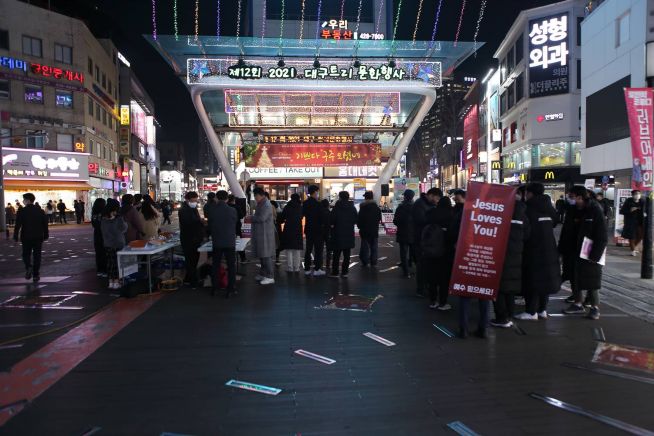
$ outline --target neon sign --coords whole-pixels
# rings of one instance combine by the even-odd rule
[[[567,93],[569,88],[568,43],[568,14],[564,13],[529,21],[529,97],[537,97]]]
[[[20,70],[27,71],[27,62],[23,60],[2,56],[0,59],[0,65],[7,68],[12,69],[16,69]]]
[[[46,77],[53,77],[57,79],[61,79],[63,78],[70,81],[78,81],[83,84],[84,82],[84,74],[80,72],[77,72],[69,70],[63,70],[60,68],[44,65],[36,63],[30,63],[30,69],[32,73]]]
[[[337,65],[333,64],[331,65],[317,68],[313,67],[304,69],[300,78],[309,79],[343,79],[364,81],[395,80],[403,80],[406,75],[406,71],[401,68],[384,65],[377,67],[361,65],[357,68],[354,67],[342,68]],[[228,77],[235,79],[260,79],[264,77],[263,72],[263,68],[259,66],[240,66],[236,65],[228,67]],[[267,70],[265,77],[271,79],[293,79],[300,76],[295,67],[272,67]]]

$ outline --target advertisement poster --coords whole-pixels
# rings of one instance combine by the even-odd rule
[[[628,346],[624,346],[603,342],[599,342],[591,362],[631,369],[650,372],[654,372],[654,350]]]
[[[414,191],[414,201],[419,198],[420,190],[420,182],[418,178],[393,178],[393,188],[394,198],[393,200],[394,210],[402,203],[403,199],[403,194],[405,190],[410,189]]]
[[[497,297],[515,203],[515,197],[516,189],[510,186],[475,182],[469,182],[467,194],[456,251],[449,292],[452,295],[492,300]]]
[[[629,243],[627,239],[622,238],[622,232],[624,225],[624,215],[620,214],[620,210],[628,198],[631,198],[631,190],[627,189],[616,189],[615,192],[616,198],[615,200],[616,202],[614,206],[615,219],[614,236],[614,241],[616,245],[621,246],[628,246]]]
[[[381,144],[363,143],[358,144],[256,144],[252,147],[244,148],[246,166],[267,168],[278,167],[328,167],[351,166],[381,166]]]
[[[569,89],[569,72],[568,57],[569,30],[568,13],[566,12],[529,21],[529,97],[532,98],[567,93]]]
[[[479,125],[478,120],[478,106],[474,104],[464,119],[463,137],[464,143],[464,150],[465,166],[468,167],[476,161],[478,156]]]
[[[653,102],[654,92],[651,88],[625,88],[625,96],[630,130],[632,154],[632,189],[636,190],[647,191],[652,190],[654,181],[654,153],[653,149],[654,137],[654,132],[652,128]]]
[[[396,235],[397,231],[397,227],[393,223],[394,217],[394,213],[382,213],[382,218],[381,227],[383,227],[383,233],[381,228],[380,231],[380,235]]]

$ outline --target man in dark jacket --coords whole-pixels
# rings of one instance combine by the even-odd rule
[[[218,285],[218,280],[219,270],[223,255],[227,263],[228,283],[226,291],[226,297],[235,290],[236,276],[235,250],[236,240],[236,228],[238,220],[237,211],[227,204],[228,198],[228,193],[222,189],[215,196],[216,202],[210,204],[207,209],[208,219],[208,226],[212,241],[212,295],[214,295]]]
[[[302,210],[303,217],[305,218],[305,226],[304,230],[306,237],[306,244],[304,262],[305,275],[324,276],[325,272],[322,270],[324,238],[323,237],[323,225],[324,212],[319,200],[319,186],[311,185],[308,189],[309,198],[303,203]],[[313,253],[314,270],[311,272],[312,258]]]
[[[576,207],[579,218],[579,229],[577,234],[576,243],[575,287],[573,287],[573,296],[575,301],[563,312],[567,314],[584,314],[585,310],[582,304],[582,291],[587,289],[589,302],[591,307],[587,317],[596,321],[600,317],[599,306],[599,292],[602,280],[602,267],[605,262],[605,254],[608,241],[606,224],[601,206],[591,199],[589,192],[582,186],[576,186],[570,191],[576,202]]]
[[[49,238],[48,222],[44,211],[34,205],[35,197],[32,193],[27,193],[23,195],[23,202],[25,206],[17,212],[16,221],[14,231],[14,240],[17,242],[20,238],[22,245],[22,256],[26,271],[25,278],[28,279],[32,278],[34,282],[38,282],[40,279],[41,254],[43,241]]]
[[[236,225],[236,236],[242,237],[242,219],[246,216],[246,212],[245,203],[243,202],[241,207],[236,203],[236,199],[234,195],[229,194],[227,204],[236,210],[238,219]],[[242,263],[246,263],[246,257],[245,250],[237,252]]]
[[[638,190],[631,191],[632,197],[626,200],[620,210],[620,214],[624,215],[624,224],[622,233],[622,237],[629,240],[630,247],[632,256],[637,256],[638,252],[637,249],[644,236],[644,221],[645,201],[641,197],[641,192]]]
[[[373,192],[367,191],[364,195],[364,202],[360,205],[357,224],[361,240],[360,254],[360,259],[363,267],[372,266],[373,268],[377,266],[378,256],[379,225],[382,218],[381,210],[374,199]]]
[[[508,328],[513,326],[511,319],[514,314],[514,307],[515,295],[522,291],[522,262],[525,240],[529,238],[530,230],[529,221],[526,214],[527,207],[521,199],[521,195],[518,193],[515,204],[507,246],[497,299],[494,303],[495,318],[489,322],[493,327]]]
[[[421,245],[423,268],[426,273],[426,278],[429,286],[430,308],[445,311],[450,310],[451,306],[448,302],[449,283],[451,274],[454,252],[450,247],[447,240],[447,233],[452,223],[453,210],[451,200],[447,197],[442,197],[435,208],[430,209],[427,215],[428,224],[423,231]]]
[[[300,272],[303,247],[302,224],[302,206],[299,194],[293,193],[289,201],[278,216],[279,225],[284,224],[280,237],[280,248],[286,251],[288,265],[287,272],[293,273]]]
[[[412,246],[414,241],[413,232],[412,215],[413,199],[415,194],[413,190],[408,189],[403,192],[404,201],[396,208],[393,222],[396,227],[396,242],[398,242],[400,247],[400,264],[404,277],[410,278],[410,274],[409,270],[411,258],[413,255],[413,250]]]
[[[185,195],[186,200],[182,205],[178,212],[179,220],[180,240],[185,259],[185,267],[186,273],[184,283],[196,288],[198,283],[197,272],[197,266],[199,259],[198,249],[202,243],[205,233],[204,224],[197,209],[198,203],[198,196],[197,192],[190,191]]]
[[[544,194],[545,187],[540,183],[530,183],[526,188],[526,212],[530,225],[530,234],[525,244],[523,268],[523,281],[522,286],[526,304],[525,312],[517,315],[516,319],[535,321],[539,319],[547,319],[547,306],[549,299],[549,295],[559,291],[561,282],[561,275],[559,255],[553,230],[557,223],[558,214],[552,205],[550,197]]]
[[[349,193],[345,191],[339,192],[339,199],[330,214],[331,238],[330,242],[333,249],[332,270],[331,277],[338,277],[340,255],[343,254],[343,259],[341,271],[341,275],[344,279],[348,276],[350,260],[351,249],[355,247],[355,241],[354,226],[356,225],[358,216],[353,203],[349,201]]]
[[[59,213],[59,223],[62,224],[67,224],[66,213],[66,206],[60,198],[57,204],[57,209]]]
[[[557,200],[555,204],[555,208],[557,212],[559,222],[563,223],[564,219],[565,212],[567,207],[567,203],[562,194]]]
[[[442,191],[438,188],[431,188],[425,195],[420,197],[414,204],[412,208],[413,242],[414,255],[416,264],[416,273],[417,295],[424,296],[427,283],[425,272],[421,265],[421,261],[422,255],[420,247],[420,241],[423,229],[427,224],[427,212],[436,205],[443,196]]]

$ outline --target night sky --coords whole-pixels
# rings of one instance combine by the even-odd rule
[[[163,127],[159,132],[159,140],[179,141],[186,144],[189,166],[194,165],[197,153],[193,150],[197,141],[198,120],[186,89],[182,82],[174,76],[171,69],[141,35],[152,32],[152,0],[51,0],[52,8],[68,15],[83,19],[98,37],[111,37],[119,49],[130,61],[133,69],[155,102],[156,117]],[[470,75],[481,77],[495,64],[492,55],[521,10],[553,3],[553,0],[488,0],[478,39],[487,43],[479,52],[476,58],[472,57],[457,70],[456,76]],[[462,0],[443,0],[437,36],[437,40],[453,40],[456,33]],[[415,23],[419,0],[403,0],[397,39],[411,39]],[[480,10],[481,0],[467,0],[463,23],[459,40],[472,42]],[[173,0],[155,0],[157,7],[157,26],[159,34],[173,34]],[[421,20],[417,40],[430,40],[438,0],[424,0]],[[236,10],[237,0],[221,0],[221,34],[234,36],[236,27]],[[200,34],[211,34],[215,32],[216,0],[200,0]],[[194,0],[178,0],[179,34],[192,34],[194,26]],[[357,0],[345,0],[349,3]]]

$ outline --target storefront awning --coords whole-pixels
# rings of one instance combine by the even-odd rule
[[[26,180],[4,179],[5,189],[20,188],[27,190],[54,190],[58,189],[83,190],[89,190],[93,188],[86,182],[78,181],[80,182],[72,181],[54,181],[44,180],[40,181],[32,180]]]

